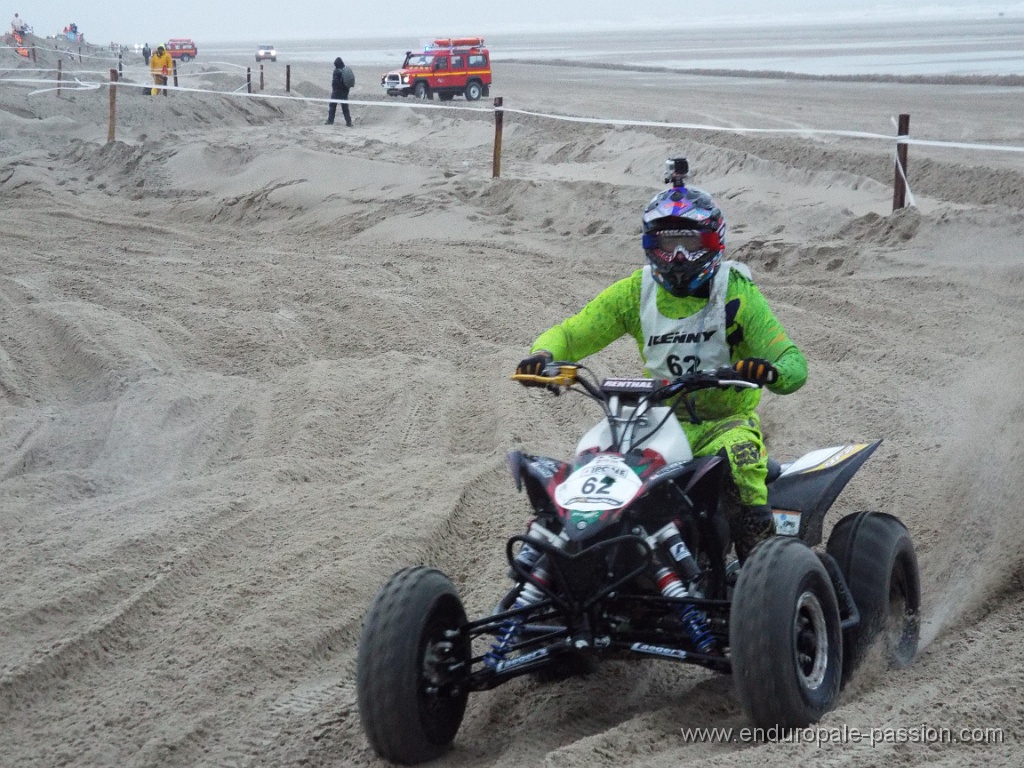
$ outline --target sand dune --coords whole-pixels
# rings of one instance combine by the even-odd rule
[[[429,562],[452,575],[472,612],[487,611],[504,590],[503,542],[529,515],[503,467],[511,448],[564,456],[595,416],[583,403],[519,389],[507,377],[534,337],[640,263],[639,215],[668,156],[686,153],[696,169],[695,184],[715,193],[728,216],[731,257],[747,263],[811,366],[809,385],[791,397],[766,397],[761,409],[771,452],[784,460],[814,447],[879,437],[886,441],[845,492],[829,522],[860,508],[899,514],[914,535],[924,579],[924,650],[909,670],[858,677],[823,726],[1002,728],[1005,742],[992,745],[694,744],[681,741],[680,727],[743,724],[728,678],[665,663],[604,665],[598,674],[549,687],[524,679],[473,698],[447,766],[1017,766],[1024,733],[1021,473],[1024,363],[1024,168],[1019,154],[914,147],[910,175],[919,207],[892,213],[892,145],[838,137],[612,127],[508,116],[501,179],[491,179],[492,120],[486,113],[353,106],[356,128],[325,126],[321,103],[186,93],[154,98],[126,86],[119,91],[117,141],[107,145],[107,91],[30,94],[36,86],[0,81],[0,679],[0,763],[15,766],[379,766],[359,727],[352,672],[362,617],[377,588],[400,566]],[[831,83],[650,73],[641,92],[636,73],[510,63],[495,90],[509,105],[539,111],[754,127],[791,126],[891,133],[890,115],[909,111],[914,135],[940,140],[1024,145],[1019,88],[966,84]],[[291,73],[296,95],[325,99],[329,68],[304,65]],[[592,363],[605,373],[638,371],[633,345],[620,341]],[[189,87],[228,90],[239,84],[210,63],[188,68]],[[357,100],[379,100],[373,71],[358,71]],[[284,95],[281,67],[269,70],[267,94]],[[125,78],[145,84],[143,66],[130,64]],[[3,67],[25,64],[10,51],[0,51]],[[64,70],[108,68],[67,62]]]

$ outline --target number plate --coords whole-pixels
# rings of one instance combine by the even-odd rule
[[[577,470],[555,490],[555,500],[562,508],[584,512],[614,509],[624,506],[634,498],[643,485],[642,481],[620,456],[605,455],[599,457]]]

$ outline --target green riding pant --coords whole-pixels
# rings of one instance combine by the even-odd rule
[[[742,505],[754,506],[767,505],[767,493],[766,482],[768,457],[760,429],[760,424],[757,413],[694,424],[684,420],[681,425],[689,440],[695,457],[713,455],[721,451],[727,455],[732,477],[739,494],[739,500]]]

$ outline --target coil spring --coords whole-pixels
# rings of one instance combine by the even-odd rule
[[[505,655],[514,643],[520,627],[522,623],[522,619],[512,618],[503,622],[497,636],[491,645],[491,649],[485,654],[483,659],[485,664],[491,667],[495,667],[499,662],[504,661]]]
[[[709,629],[704,614],[692,605],[683,605],[678,610],[678,616],[686,628],[696,648],[702,653],[707,653],[711,651],[714,645],[714,638]]]

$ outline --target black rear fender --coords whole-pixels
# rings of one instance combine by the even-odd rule
[[[848,482],[881,443],[880,439],[873,442],[840,446],[812,452],[789,464],[783,465],[781,474],[768,484],[768,500],[779,524],[779,513],[787,513],[783,519],[798,527],[798,535],[809,547],[821,543],[824,516]]]

